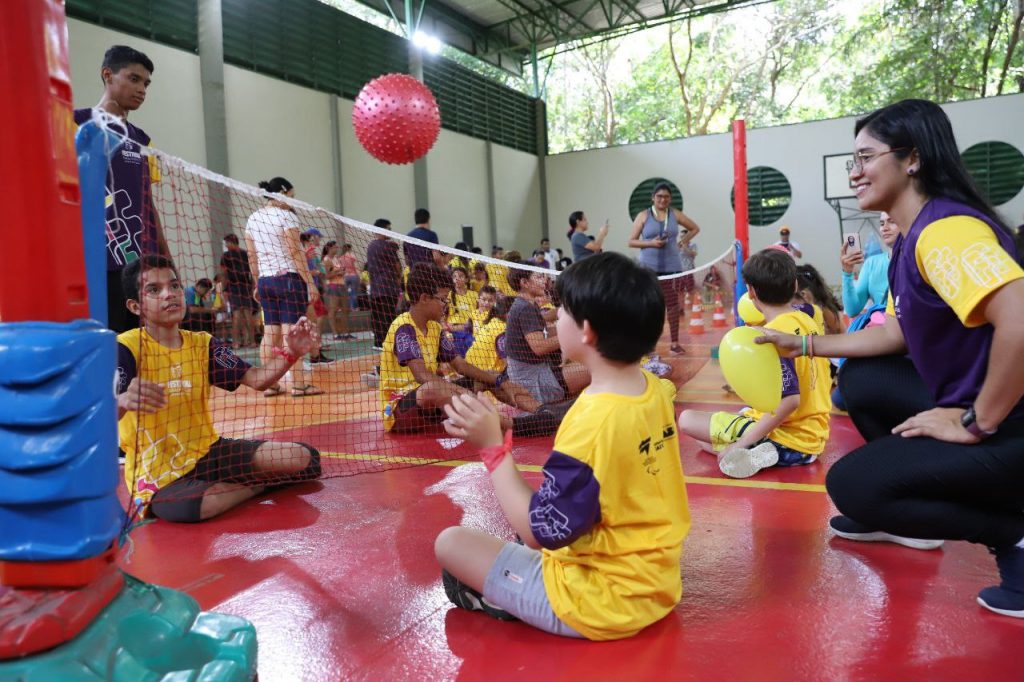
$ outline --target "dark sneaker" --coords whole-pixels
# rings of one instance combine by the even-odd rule
[[[330,364],[335,362],[335,359],[330,358],[322,353],[318,355],[310,358],[309,361],[310,364]]]
[[[977,600],[980,605],[996,613],[1007,616],[1018,618],[1024,618],[1024,549],[1014,546],[997,549],[990,548],[990,552],[995,555],[996,561],[1000,576],[1000,585],[987,587],[979,592]]]
[[[504,610],[491,604],[477,591],[462,583],[447,571],[442,569],[442,581],[446,595],[452,603],[461,608],[471,611],[481,611],[494,618],[507,621],[518,620],[515,616]]]
[[[944,544],[943,540],[909,538],[895,535],[882,531],[875,530],[844,516],[839,515],[831,518],[828,525],[836,535],[842,538],[855,541],[872,542],[890,542],[914,549],[927,550],[937,549]]]

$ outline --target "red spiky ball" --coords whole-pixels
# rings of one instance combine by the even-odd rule
[[[352,117],[357,138],[367,152],[379,160],[391,164],[408,164],[428,153],[436,140],[440,129],[440,115],[436,100],[431,92],[423,83],[406,74],[387,74],[371,81],[364,86],[355,100]]]

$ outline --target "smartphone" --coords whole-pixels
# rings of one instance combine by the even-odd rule
[[[845,236],[846,254],[861,252],[862,250],[859,233],[851,233],[846,235]]]

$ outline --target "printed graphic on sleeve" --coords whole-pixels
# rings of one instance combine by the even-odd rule
[[[550,472],[544,469],[543,473],[545,478],[537,493],[538,504],[531,508],[529,518],[530,527],[540,543],[545,544],[543,540],[558,541],[568,538],[570,533],[569,518],[554,506],[553,501],[557,499],[561,492],[555,479]]]
[[[949,246],[943,246],[934,249],[925,256],[924,263],[930,282],[943,299],[948,300],[955,299],[959,294],[961,287],[961,270],[956,257]]]

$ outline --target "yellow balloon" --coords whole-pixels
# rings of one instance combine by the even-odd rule
[[[765,323],[765,319],[762,313],[758,310],[749,296],[749,293],[745,292],[738,301],[737,307],[739,316],[745,324],[755,326],[761,325]]]
[[[775,346],[769,343],[763,344],[754,344],[754,339],[762,336],[761,332],[750,326],[734,328],[724,336],[719,347],[719,355],[721,367],[726,380],[739,397],[752,407],[762,412],[773,412],[781,402],[782,376],[780,361]]]

